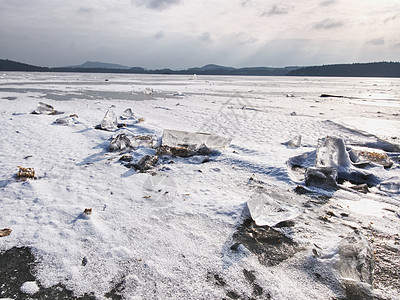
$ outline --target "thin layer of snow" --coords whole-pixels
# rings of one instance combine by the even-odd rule
[[[244,297],[252,297],[253,287],[243,275],[244,269],[254,272],[257,284],[274,299],[323,299],[339,297],[336,282],[316,280],[310,267],[313,245],[335,252],[341,239],[352,228],[361,228],[373,224],[383,232],[393,233],[400,220],[392,211],[399,211],[399,194],[375,193],[366,196],[342,190],[337,191],[327,203],[312,207],[306,205],[310,200],[305,197],[292,197],[290,204],[305,209],[295,220],[297,225],[288,233],[305,249],[279,265],[268,268],[261,264],[256,256],[242,246],[237,254],[230,250],[237,226],[243,221],[242,213],[257,187],[283,195],[302,183],[291,174],[285,162],[291,157],[315,150],[319,138],[334,135],[351,145],[377,142],[373,136],[360,133],[355,121],[351,130],[330,120],[381,117],[386,121],[381,133],[390,135],[385,126],[395,126],[400,108],[381,106],[377,114],[376,104],[360,106],[345,98],[319,98],[322,93],[359,96],[367,90],[384,89],[388,98],[399,99],[400,80],[394,79],[195,76],[91,74],[3,73],[0,79],[0,203],[1,209],[0,228],[12,228],[12,235],[1,238],[0,251],[17,246],[30,246],[38,262],[37,279],[44,288],[61,283],[78,295],[93,292],[99,300],[118,283],[124,282],[124,296],[136,295],[140,298],[221,299],[231,290]],[[109,151],[110,140],[121,132],[130,136],[147,135],[161,139],[164,129],[205,132],[232,139],[230,146],[204,164],[200,158],[170,158],[149,173],[138,173],[123,166],[119,160],[123,153]],[[135,116],[144,116],[147,120],[111,132],[95,129],[112,105],[117,116],[130,108]],[[44,102],[65,113],[59,116],[30,114],[39,102]],[[16,180],[17,166],[35,168],[37,180]],[[145,155],[154,155],[156,150],[142,146],[129,153],[136,162]],[[72,126],[61,126],[53,123],[57,118],[77,114],[79,121]],[[338,217],[342,211],[350,214],[347,219],[332,218],[331,222],[323,222],[317,218],[333,210]],[[303,136],[300,148],[285,147],[285,142],[298,135]],[[225,287],[218,286],[212,280],[214,273],[224,279]],[[400,176],[400,169],[392,169],[390,177]],[[82,214],[86,208],[92,208],[92,215]],[[174,96],[180,90],[184,95]],[[295,97],[285,97],[290,92]]]

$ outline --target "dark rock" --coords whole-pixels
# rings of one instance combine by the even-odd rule
[[[158,161],[158,157],[155,155],[145,155],[135,164],[133,166],[134,169],[140,172],[144,172],[152,168]]]
[[[121,156],[119,160],[123,162],[131,162],[133,158],[131,155],[124,155],[122,156]]]
[[[38,284],[40,290],[36,293],[28,296],[20,291],[21,286],[28,281],[35,281],[34,270],[37,264],[31,252],[30,248],[26,247],[19,248],[15,247],[6,251],[0,252],[0,288],[1,286],[0,295],[1,298],[23,299],[67,299],[76,300],[74,299],[91,300],[96,298],[94,296],[85,294],[83,297],[75,297],[72,291],[65,288],[62,284],[58,284],[49,288],[45,288]]]
[[[295,225],[295,221],[293,220],[287,220],[280,222],[273,227],[276,228],[280,228],[289,227],[293,227]]]
[[[337,173],[336,169],[328,167],[312,167],[314,168],[309,168],[306,170],[305,177],[305,182],[306,186],[312,186],[329,190],[336,190],[338,189],[337,182]]]
[[[370,187],[377,185],[380,183],[380,179],[378,177],[371,173],[361,170],[354,170],[345,172],[339,170],[338,175],[338,183],[342,182],[346,180],[356,185],[361,185],[366,184]]]
[[[241,244],[254,254],[258,256],[259,262],[267,266],[274,266],[291,257],[296,253],[301,250],[297,243],[278,231],[268,226],[257,226],[252,219],[246,219],[243,224],[239,226],[237,230],[233,235],[233,240],[236,242]]]
[[[226,295],[230,298],[233,299],[239,299],[240,297],[240,295],[233,291],[228,291]]]

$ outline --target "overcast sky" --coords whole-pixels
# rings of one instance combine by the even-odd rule
[[[89,60],[152,68],[163,68],[180,69],[213,63],[232,67],[257,66],[294,66],[379,61],[400,61],[400,0],[270,0],[69,0],[0,0],[0,58],[15,60],[41,66],[56,66],[77,65]]]

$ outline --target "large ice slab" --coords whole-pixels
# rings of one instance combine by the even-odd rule
[[[275,200],[270,196],[264,193],[260,193],[252,196],[250,200],[247,201],[247,206],[249,210],[251,217],[255,222],[259,226],[268,226],[272,227],[281,222],[292,219],[298,216],[302,213],[301,209],[290,204],[280,201]]]
[[[316,167],[328,167],[335,168],[339,170],[348,169],[351,165],[351,161],[348,153],[347,153],[344,141],[340,138],[328,136],[319,140],[318,143],[316,153]]]
[[[177,147],[181,147],[194,149],[204,147],[204,146],[211,149],[215,149],[227,147],[230,143],[231,139],[224,137],[208,133],[196,132],[191,132],[175,130],[164,130],[162,140],[162,146]]]

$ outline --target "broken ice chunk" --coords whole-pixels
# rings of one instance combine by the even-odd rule
[[[255,221],[256,225],[260,226],[264,226],[266,225],[271,227],[283,221],[286,221],[294,218],[300,215],[303,211],[299,208],[286,203],[277,201],[268,195],[263,193],[252,195],[250,200],[247,201],[247,206],[249,210],[251,218]]]
[[[400,177],[396,176],[397,177],[393,177],[381,183],[378,187],[381,190],[385,192],[400,194]]]
[[[343,170],[347,169],[351,166],[351,162],[348,153],[347,153],[343,139],[334,137],[331,137],[327,137],[319,140],[318,143],[316,153],[316,167],[330,167],[335,168],[339,170]]]
[[[286,143],[287,146],[291,148],[297,148],[301,146],[302,135],[298,135],[296,136],[292,139]]]
[[[129,138],[124,134],[120,134],[111,140],[109,147],[109,150],[112,151],[122,151],[127,149],[131,147],[131,143]]]
[[[148,87],[147,86],[143,92],[145,95],[151,95],[153,93],[153,89]]]
[[[366,238],[359,231],[354,231],[342,240],[339,245],[339,259],[334,266],[339,273],[342,279],[350,279],[356,282],[364,282],[369,284],[373,284],[373,276],[375,264],[375,260],[373,250]]]
[[[208,133],[196,132],[191,132],[175,130],[164,130],[162,140],[162,146],[176,147],[195,148],[205,147],[213,149],[220,148],[224,148],[230,144],[231,139],[224,137]]]
[[[372,149],[364,147],[352,147],[352,148],[349,153],[350,155],[351,160],[355,163],[359,164],[367,162],[373,163],[381,165],[386,168],[390,168],[393,164],[393,163],[388,156],[383,150],[377,149]]]
[[[62,117],[64,118],[59,118],[54,121],[54,124],[62,125],[67,126],[71,126],[77,123],[79,123],[76,118],[77,118],[77,115],[70,115],[72,116]]]
[[[100,125],[100,127],[101,129],[109,131],[113,131],[117,129],[118,127],[117,118],[115,114],[112,110],[108,110],[105,115]]]
[[[37,105],[36,110],[31,113],[36,114],[45,114],[50,115],[55,114],[57,113],[51,105],[41,102],[40,101]]]
[[[144,172],[152,168],[158,161],[158,157],[155,155],[145,155],[135,164],[133,165],[134,169],[138,171],[139,172]]]
[[[120,118],[124,120],[129,119],[135,119],[134,115],[131,109],[129,108],[125,110],[120,117]]]
[[[129,138],[131,142],[131,146],[134,148],[142,146],[145,147],[152,148],[154,145],[155,141],[153,136],[149,135],[137,135],[135,136],[130,136]]]

